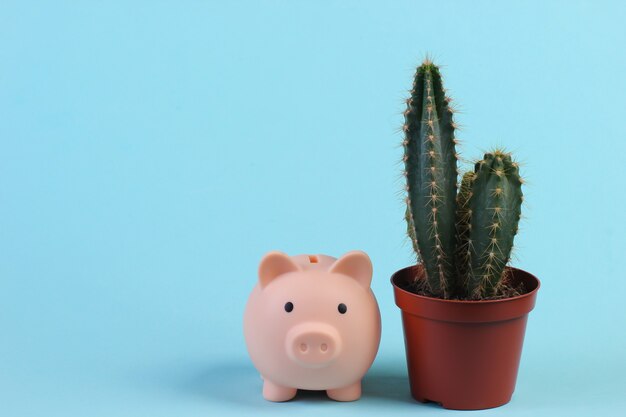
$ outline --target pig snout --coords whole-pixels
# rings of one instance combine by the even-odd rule
[[[328,365],[340,353],[341,347],[341,339],[337,330],[328,324],[316,322],[309,322],[296,325],[288,332],[286,343],[287,352],[289,357],[300,365],[309,368],[320,368]]]

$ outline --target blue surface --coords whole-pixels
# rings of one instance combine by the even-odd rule
[[[469,160],[493,145],[507,145],[525,164],[527,205],[515,265],[536,274],[544,282],[535,311],[531,314],[516,393],[507,407],[471,415],[552,416],[623,416],[626,405],[626,281],[623,267],[626,227],[624,182],[626,69],[626,6],[621,2],[452,2],[436,6],[414,2],[101,2],[0,3],[0,405],[1,416],[174,416],[261,415],[432,415],[452,412],[412,402],[408,393],[400,319],[388,280],[393,271],[412,263],[411,247],[405,240],[399,160],[403,103],[416,64],[429,52],[443,66],[446,84],[461,109],[463,155]],[[362,401],[336,404],[315,393],[305,393],[289,404],[272,404],[261,399],[261,382],[246,355],[241,327],[244,302],[256,279],[257,262],[267,250],[338,255],[355,248],[368,251],[376,267],[373,287],[382,309],[383,335],[379,355],[365,382]]]

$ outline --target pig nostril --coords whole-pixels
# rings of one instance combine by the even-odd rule
[[[322,352],[326,352],[328,348],[327,344],[326,343],[322,343],[320,347],[320,349]]]
[[[301,352],[303,352],[303,353],[307,351],[308,349],[308,348],[307,344],[303,343],[301,343],[299,347]]]

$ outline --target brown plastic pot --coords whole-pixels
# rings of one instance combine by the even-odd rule
[[[498,300],[472,301],[447,300],[417,295],[404,289],[407,283],[422,271],[422,266],[418,265],[399,270],[391,278],[396,302],[402,314],[409,379],[412,396],[420,402],[436,402],[449,409],[472,410],[498,407],[509,402],[514,391],[519,365],[528,314],[533,309],[540,283],[536,277],[522,270],[511,268],[514,283],[523,282],[528,292],[520,296]]]

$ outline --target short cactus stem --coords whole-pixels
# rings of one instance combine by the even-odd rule
[[[470,198],[467,206],[471,213],[469,217],[470,228],[466,236],[466,240],[469,251],[467,260],[467,297],[479,299],[495,295],[504,282],[504,268],[508,264],[521,213],[522,193],[518,166],[511,159],[511,155],[499,150],[485,154],[484,159],[476,163]]]

